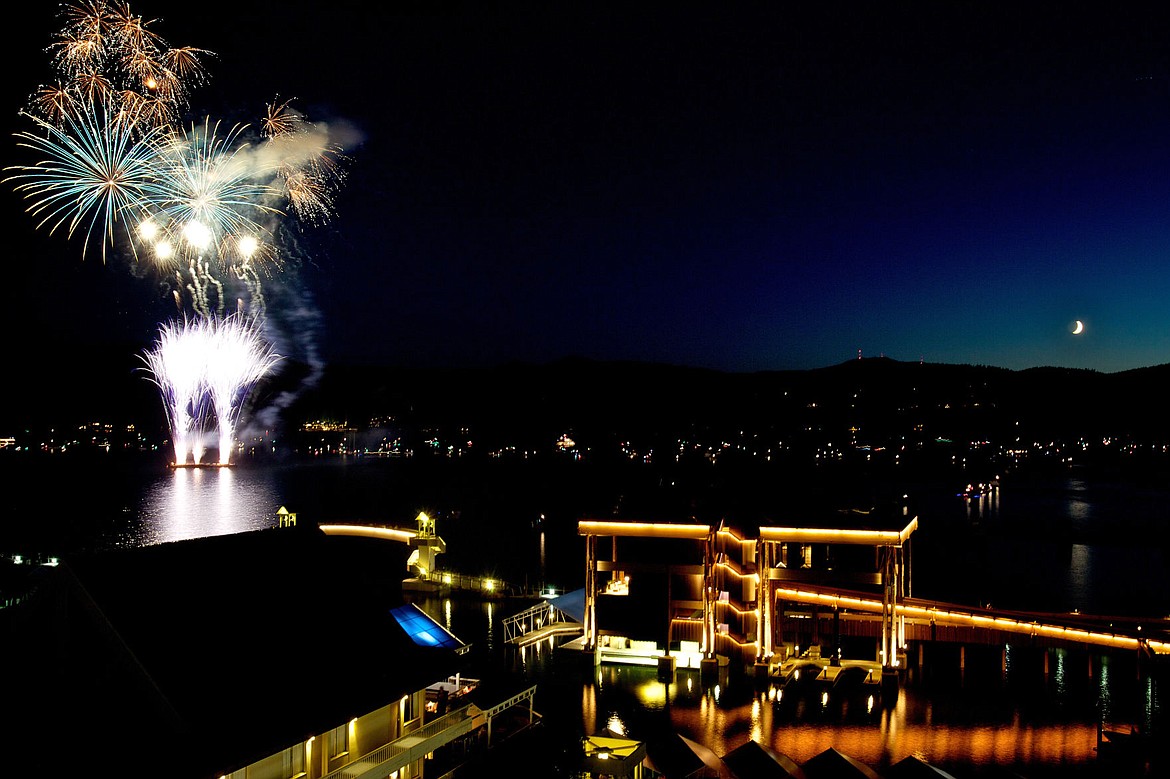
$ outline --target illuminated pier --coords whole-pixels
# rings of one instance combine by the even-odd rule
[[[499,598],[511,596],[538,596],[542,593],[532,593],[494,577],[470,575],[437,568],[436,557],[446,551],[445,541],[436,534],[435,520],[422,511],[417,518],[417,529],[412,530],[387,526],[352,523],[319,524],[319,529],[327,535],[336,535],[372,538],[407,544],[414,549],[407,561],[407,570],[411,575],[403,580],[403,590],[416,592],[442,594],[462,593],[485,598]]]
[[[594,662],[646,662],[695,654],[707,662],[736,661],[775,676],[787,661],[812,651],[819,658],[822,643],[832,647],[825,655],[829,665],[840,666],[840,638],[844,633],[876,640],[876,659],[887,682],[896,685],[909,642],[1005,643],[1022,635],[1043,646],[1075,644],[1154,654],[1170,654],[1161,620],[1143,626],[1140,621],[1072,614],[1036,613],[980,608],[910,597],[906,587],[910,540],[919,523],[904,506],[883,516],[868,512],[848,512],[832,516],[842,525],[761,526],[748,534],[732,527],[693,523],[658,523],[584,520],[577,529],[586,542],[586,579],[583,635],[575,647],[594,654]]]

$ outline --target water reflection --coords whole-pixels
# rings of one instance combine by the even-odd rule
[[[495,610],[494,603],[489,600],[484,603],[486,614],[487,625],[486,640],[486,646],[489,653],[493,651],[494,647],[494,614]]]
[[[1062,649],[1057,649],[1052,652],[1055,657],[1055,666],[1053,678],[1055,696],[1059,702],[1063,702],[1067,692],[1065,682],[1065,651]]]
[[[228,468],[184,468],[170,470],[151,483],[142,496],[139,514],[141,521],[136,530],[130,530],[124,544],[134,546],[147,545],[241,532],[272,527],[275,523],[275,514],[282,502],[273,478],[268,472],[244,471]]]
[[[650,740],[670,732],[679,733],[722,755],[753,739],[803,764],[832,746],[880,771],[911,754],[961,775],[1007,769],[1035,777],[1089,771],[1097,764],[1097,718],[1122,714],[1148,726],[1158,716],[1156,683],[1136,675],[1133,660],[1074,650],[1047,650],[1025,644],[967,649],[962,678],[958,648],[929,653],[928,668],[903,687],[893,705],[885,705],[865,694],[824,699],[821,690],[757,686],[754,679],[735,676],[704,679],[695,671],[680,669],[669,683],[659,678],[655,667],[588,665],[579,656],[545,641],[519,650],[495,641],[489,657],[479,658],[538,685],[536,705],[551,733],[594,734],[604,728],[622,728],[631,738]],[[455,634],[477,641],[495,632],[496,623],[521,606],[504,601],[493,604],[437,600],[422,607],[446,618]]]
[[[1102,657],[1100,665],[1100,671],[1098,677],[1098,710],[1101,721],[1108,721],[1112,719],[1113,712],[1112,712],[1110,688],[1110,665],[1108,661],[1108,657]]]

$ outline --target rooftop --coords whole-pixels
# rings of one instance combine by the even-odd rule
[[[63,562],[26,609],[8,609],[0,628],[7,640],[2,659],[26,670],[17,681],[4,722],[28,742],[27,755],[51,754],[58,768],[60,751],[39,752],[67,742],[80,765],[103,764],[110,756],[106,739],[117,737],[134,747],[115,756],[118,775],[159,774],[152,760],[167,760],[167,776],[204,776],[236,768],[373,710],[460,669],[457,639],[420,647],[390,613],[403,602],[400,588],[408,547],[366,538],[329,537],[310,527],[261,531],[88,555]],[[101,749],[101,757],[85,756],[87,749]]]

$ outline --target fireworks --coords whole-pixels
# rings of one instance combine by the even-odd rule
[[[205,437],[216,429],[219,465],[229,464],[237,424],[248,397],[256,385],[271,372],[280,358],[261,337],[256,321],[233,315],[225,318],[205,318],[162,325],[157,343],[143,355],[153,382],[159,387],[171,427],[176,465],[200,464],[206,450]]]
[[[344,177],[346,159],[325,125],[311,122],[286,102],[270,102],[255,134],[245,125],[205,119],[182,126],[193,88],[206,82],[205,60],[214,55],[197,47],[171,47],[156,30],[157,21],[134,15],[123,0],[80,0],[64,8],[62,26],[48,49],[57,74],[54,82],[36,89],[24,114],[35,127],[17,134],[18,144],[38,159],[6,168],[7,178],[24,197],[40,228],[82,236],[82,253],[100,241],[103,263],[112,248],[155,270],[183,317],[182,324],[161,324],[157,343],[142,357],[163,398],[179,465],[201,462],[214,420],[221,463],[226,464],[242,407],[253,386],[272,370],[278,359],[261,335],[268,309],[261,281],[287,266],[275,237],[295,235],[278,227],[289,216],[314,225],[333,217],[333,199]]]
[[[173,120],[186,106],[190,85],[203,84],[207,75],[200,58],[211,53],[191,47],[172,48],[152,27],[157,21],[146,21],[132,14],[128,3],[87,0],[64,9],[65,25],[49,48],[63,81],[53,89],[73,99],[91,103],[115,101],[135,114],[148,105],[155,123],[164,124]],[[43,118],[53,122],[53,112],[45,112]]]
[[[272,166],[282,186],[282,194],[292,210],[300,219],[311,224],[321,224],[333,217],[333,196],[344,180],[343,167],[344,156],[338,146],[330,142],[328,134],[290,107],[288,101],[277,105],[275,101],[268,105],[266,114],[262,122],[262,133],[267,139],[266,150],[275,160]]]
[[[65,108],[63,127],[33,117],[43,134],[24,132],[18,134],[19,144],[42,154],[43,160],[34,165],[15,166],[9,180],[17,182],[16,189],[33,202],[27,211],[41,218],[39,226],[49,225],[50,234],[65,225],[71,238],[80,225],[86,225],[84,247],[96,233],[102,238],[103,258],[106,246],[113,241],[116,224],[129,225],[148,212],[148,194],[159,178],[158,128],[140,132],[133,120],[110,116],[111,107],[101,106],[95,110],[77,112]]]
[[[182,128],[177,121],[191,87],[206,81],[202,58],[211,53],[194,47],[171,48],[152,28],[155,23],[132,14],[127,3],[87,0],[65,8],[64,25],[50,49],[58,70],[59,82],[37,89],[26,112],[37,128],[18,134],[19,144],[41,157],[31,164],[10,166],[8,179],[30,200],[29,210],[53,231],[66,225],[70,236],[84,224],[83,254],[96,237],[101,239],[103,261],[117,234],[126,236],[128,253],[156,261],[168,275],[174,268],[207,263],[238,277],[259,278],[233,269],[239,264],[278,259],[279,253],[270,243],[277,223],[289,212],[308,223],[321,224],[333,216],[333,198],[343,179],[344,157],[323,126],[308,121],[286,101],[269,103],[254,144],[246,124],[227,125],[209,118]],[[261,248],[244,255],[235,250],[244,241],[257,241]],[[143,242],[139,224],[150,221],[153,239]]]

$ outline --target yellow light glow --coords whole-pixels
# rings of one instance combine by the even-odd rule
[[[238,242],[238,250],[243,258],[250,258],[259,249],[259,241],[253,236],[242,236]]]
[[[928,609],[918,606],[896,605],[895,616],[906,617],[928,615],[931,620],[941,624],[990,628],[1008,632],[1030,635],[1039,634],[1058,639],[1128,649],[1137,649],[1143,642],[1136,638],[1109,633],[1095,632],[1080,628],[1041,624],[1036,621],[1029,621],[935,608]],[[788,600],[819,604],[880,614],[883,607],[882,600],[843,596],[832,593],[784,588],[777,588],[777,595]],[[1170,644],[1150,641],[1145,643],[1153,651],[1160,654],[1170,652]]]
[[[193,246],[201,250],[206,248],[211,245],[214,237],[210,228],[199,222],[195,221],[191,221],[184,226],[182,233],[185,240]]]
[[[756,541],[753,539],[746,539],[737,534],[733,528],[721,527],[717,532],[718,535],[730,539],[743,545],[751,544]]]
[[[159,233],[159,226],[153,221],[148,219],[139,224],[137,230],[139,237],[148,242],[153,241]]]
[[[396,541],[407,543],[418,535],[416,531],[360,525],[322,524],[318,526],[325,535],[354,536]]]
[[[760,527],[760,540],[779,542],[859,544],[880,546],[901,545],[917,529],[918,521],[916,516],[900,531],[782,527]]]
[[[711,533],[710,525],[703,524],[688,525],[680,524],[582,520],[579,524],[579,535],[594,535],[624,537],[648,537],[705,540]]]
[[[759,582],[759,574],[755,573],[744,573],[738,570],[730,564],[725,562],[716,563],[716,567],[726,571],[730,573],[734,576],[740,579],[747,579]]]
[[[494,590],[496,584],[492,580],[488,579],[483,582],[484,589],[490,592]]]
[[[735,603],[729,602],[720,602],[715,605],[726,607],[739,616],[759,616],[759,608],[740,609]]]
[[[637,686],[635,692],[639,701],[653,710],[657,710],[666,702],[667,694],[667,686],[661,682],[653,681],[648,681]]]

